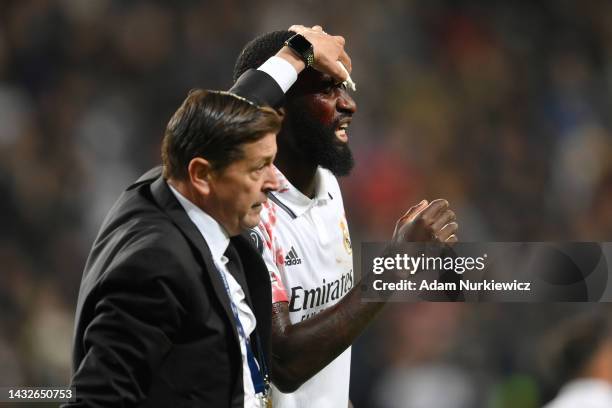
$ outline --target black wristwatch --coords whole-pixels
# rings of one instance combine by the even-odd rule
[[[295,34],[287,40],[284,44],[293,50],[304,62],[307,68],[311,66],[314,62],[314,51],[313,46],[305,37],[300,34]]]

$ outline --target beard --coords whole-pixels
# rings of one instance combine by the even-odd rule
[[[291,144],[292,149],[297,157],[302,157],[316,165],[318,165],[330,171],[337,177],[347,176],[351,171],[354,165],[354,159],[348,144],[337,139],[335,132],[339,125],[340,120],[345,118],[341,117],[332,124],[328,126],[321,125],[311,118],[308,118],[301,109],[293,109],[291,117],[286,117],[288,128],[293,136],[293,140]]]

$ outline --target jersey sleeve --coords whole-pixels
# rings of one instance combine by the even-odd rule
[[[262,211],[260,224],[254,230],[259,234],[263,244],[261,253],[269,272],[272,292],[272,303],[283,302],[288,302],[287,292],[281,278],[281,272],[280,268],[284,268],[284,255],[283,251],[274,235],[274,225],[270,219],[270,208],[268,203],[264,207],[264,211]]]

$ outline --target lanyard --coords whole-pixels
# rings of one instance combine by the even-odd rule
[[[243,327],[239,318],[238,311],[231,296],[231,293],[227,279],[222,269],[215,263],[216,266],[224,284],[227,294],[229,298],[231,307],[236,324],[237,330],[241,339],[244,339],[246,346],[247,361],[249,366],[251,377],[255,391],[255,394],[266,394],[268,390],[267,377],[268,379],[267,369],[260,340],[256,328],[255,331],[256,341],[263,371],[263,374],[254,356],[249,338],[246,335]]]

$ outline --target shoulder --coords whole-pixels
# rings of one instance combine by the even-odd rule
[[[112,257],[112,261],[107,270],[109,272],[128,269],[134,271],[138,270],[146,273],[146,278],[173,277],[189,269],[195,261],[193,257],[188,243],[178,229],[169,222],[162,219],[155,223],[143,222],[124,228],[122,241],[117,248],[116,256]]]
[[[159,279],[174,281],[176,283],[186,280],[199,269],[193,251],[184,235],[165,213],[154,206],[142,203],[143,204],[128,209],[124,206],[119,206],[114,216],[109,216],[93,246],[86,267],[86,272],[92,282],[113,282],[125,284],[141,284]],[[128,202],[133,198],[127,198]]]

